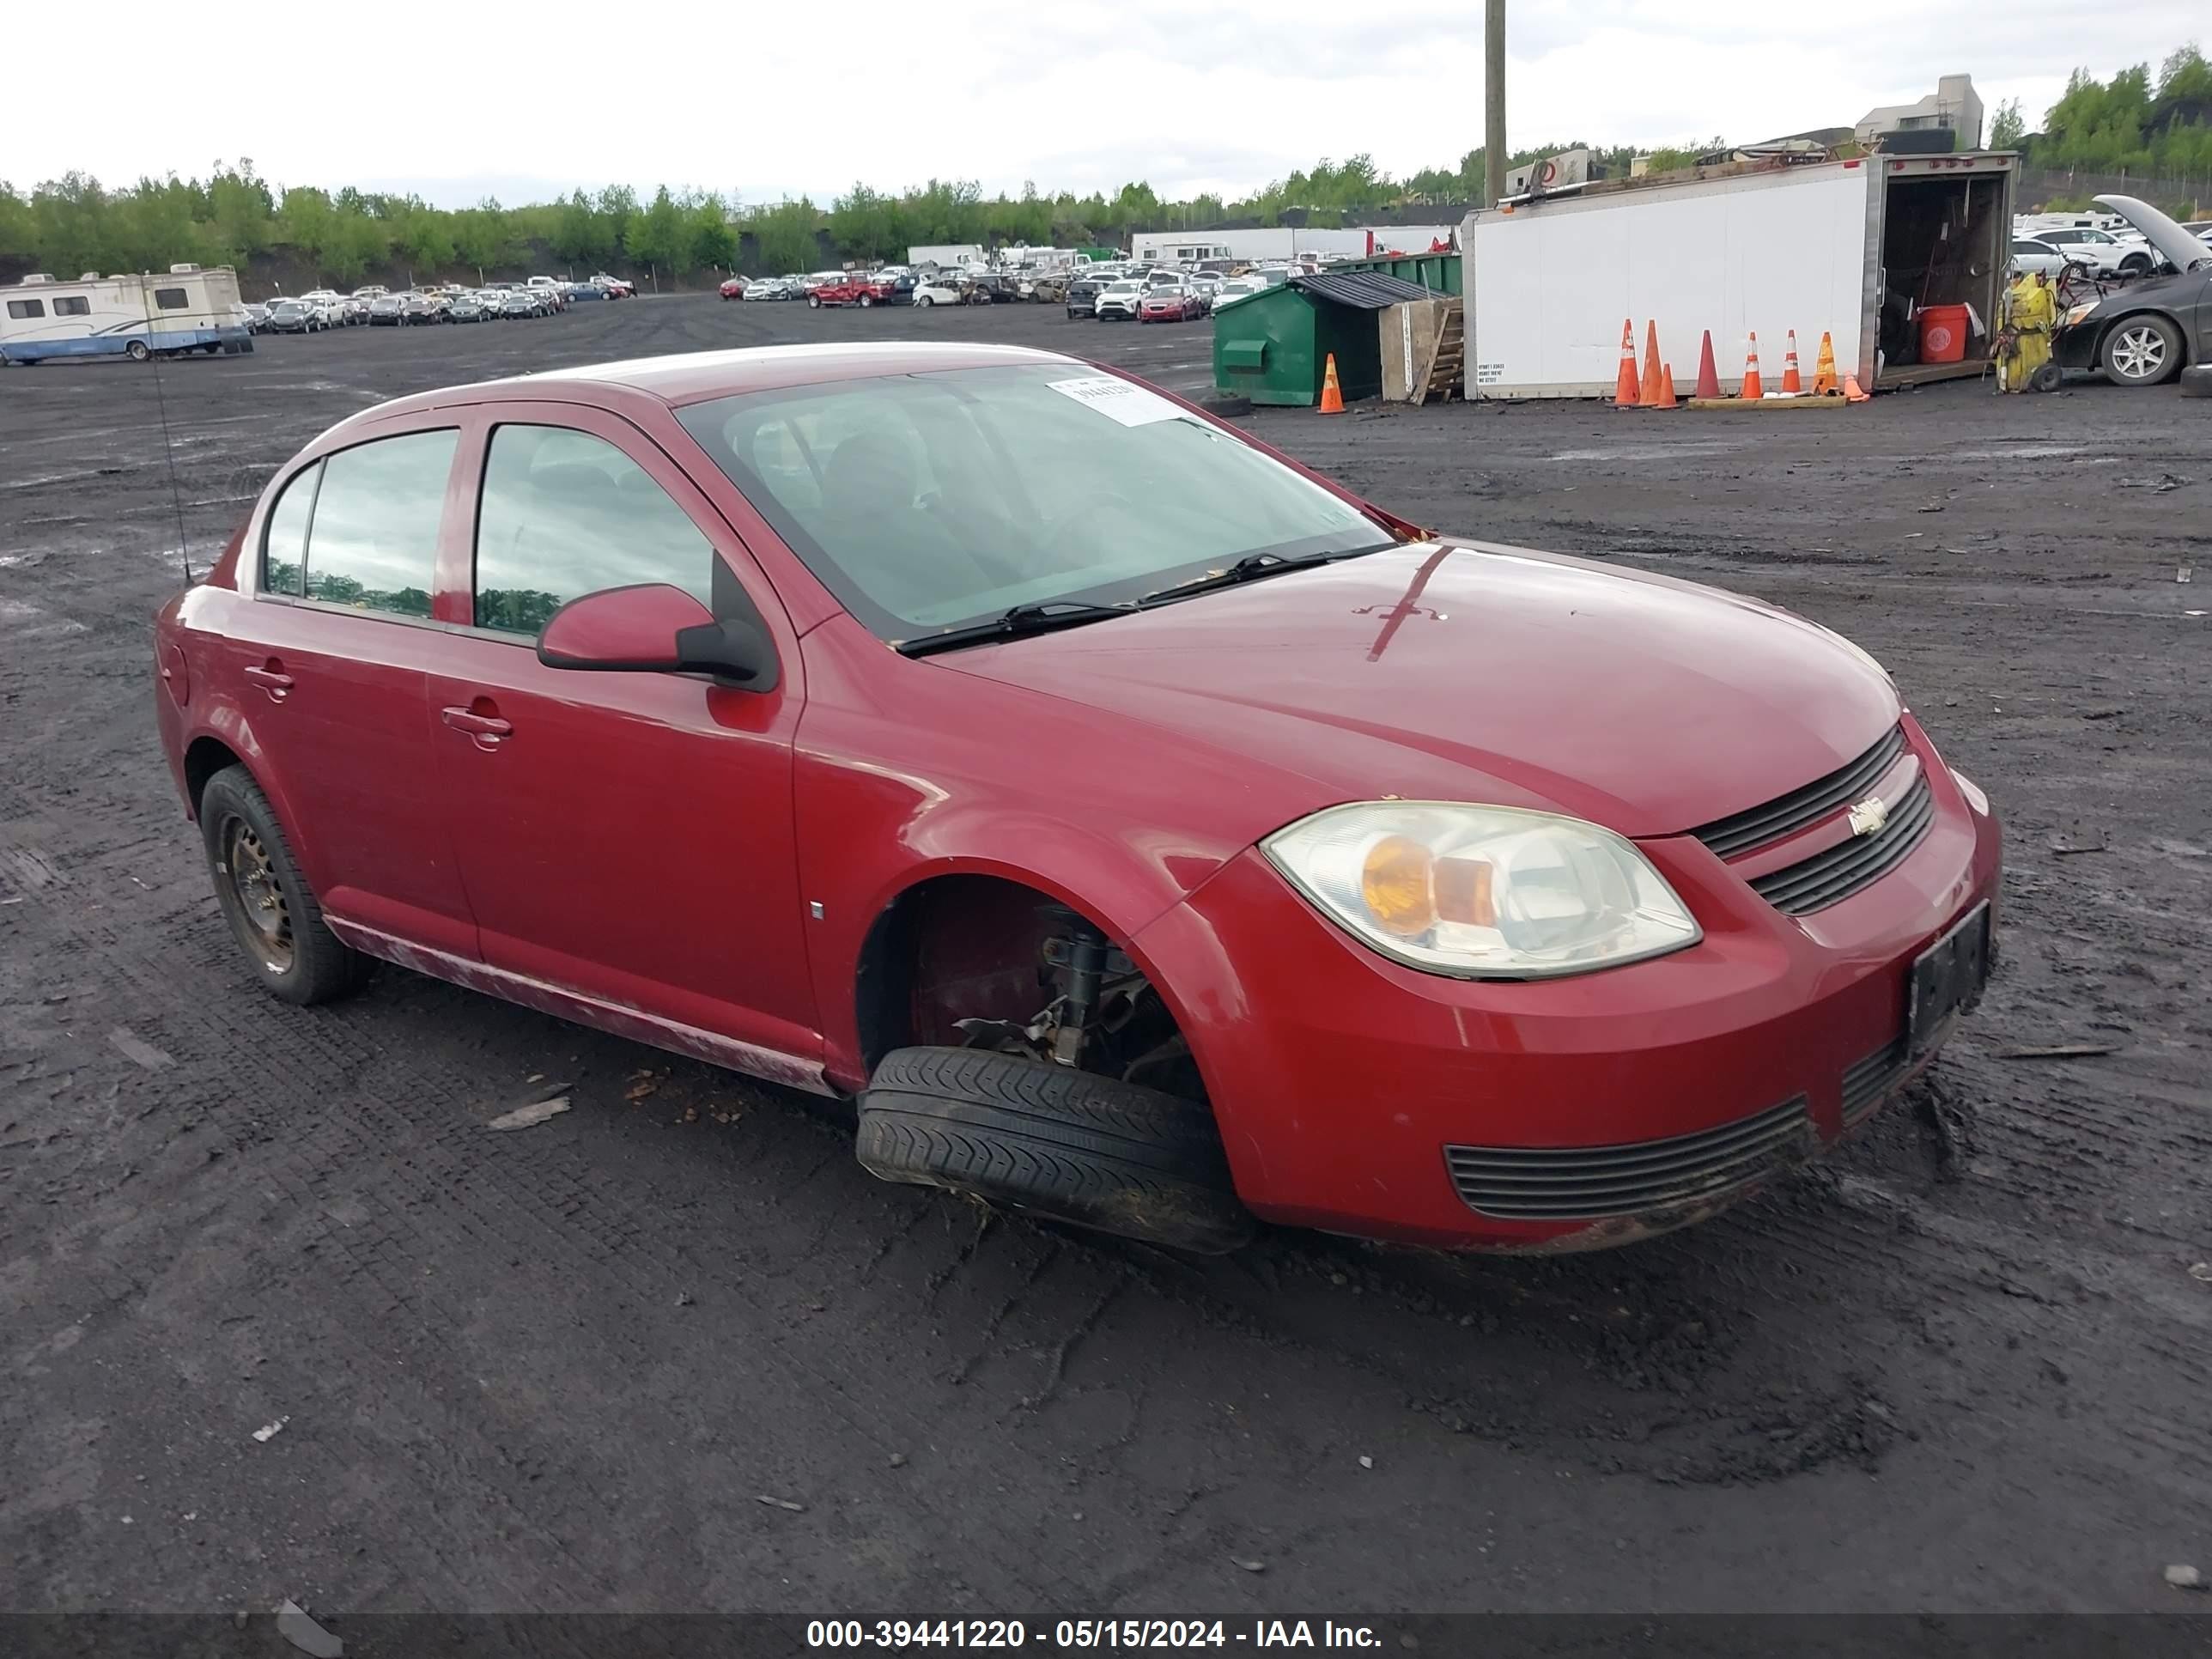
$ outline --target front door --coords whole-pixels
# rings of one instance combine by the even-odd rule
[[[447,631],[428,693],[438,772],[485,962],[520,978],[770,1052],[760,1065],[737,1053],[678,1044],[777,1075],[777,1055],[819,1060],[821,1045],[807,969],[793,840],[793,733],[802,702],[795,637],[772,592],[727,526],[659,449],[618,416],[569,405],[496,404],[472,441],[484,444],[472,558],[465,576],[466,624]],[[725,616],[746,616],[779,647],[779,682],[766,692],[727,688],[696,674],[556,671],[538,662],[535,637],[556,608],[587,592],[647,581],[677,585]]]

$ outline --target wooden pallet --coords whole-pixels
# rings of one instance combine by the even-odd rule
[[[1464,394],[1464,318],[1462,301],[1456,298],[1449,301],[1419,386],[1413,399],[1417,404],[1433,401],[1443,402]]]

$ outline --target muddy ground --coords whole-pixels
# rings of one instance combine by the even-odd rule
[[[2199,1605],[2160,1581],[2167,1563],[2212,1563],[2212,1272],[2211,1116],[2212,719],[2212,405],[2099,385],[2005,401],[1958,385],[1834,415],[1624,416],[1583,406],[1261,413],[1256,429],[1408,517],[1456,530],[1666,569],[1770,598],[1856,637],[1888,665],[1951,760],[1985,786],[2008,828],[2002,961],[1990,995],[1936,1069],[1954,1141],[1899,1108],[1832,1162],[1708,1227],[1626,1251],[1559,1261],[1443,1260],[1292,1233],[1206,1264],[1051,1231],[862,1174],[836,1121],[791,1097],[393,970],[346,1004],[299,1012],[256,993],[224,929],[154,740],[147,619],[180,579],[179,540],[204,566],[276,462],[338,416],[421,386],[593,359],[795,339],[979,336],[1093,352],[1189,390],[1205,383],[1208,327],[1066,324],[1050,308],[860,314],[696,299],[589,307],[546,321],[268,340],[248,359],[125,366],[0,374],[0,1606],[76,1608],[629,1609],[1115,1613],[1525,1609],[2142,1610]],[[575,1109],[520,1133],[483,1126],[556,1082]],[[2058,1042],[2109,1048],[2089,1058],[2008,1058]]]

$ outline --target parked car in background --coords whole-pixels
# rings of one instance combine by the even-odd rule
[[[544,303],[533,295],[522,289],[509,289],[501,295],[501,314],[507,318],[526,318],[544,314]]]
[[[2035,233],[2031,239],[2045,243],[2070,260],[2085,265],[2100,276],[2134,276],[2148,274],[2155,260],[2153,252],[2147,245],[2125,243],[2105,231],[2087,228],[2053,228]]]
[[[240,305],[240,320],[251,333],[261,333],[267,331],[270,307],[268,304],[250,302]]]
[[[796,291],[793,280],[787,276],[767,276],[752,279],[748,282],[742,296],[744,301],[762,302],[787,300],[795,297]]]
[[[287,297],[270,301],[266,325],[267,331],[279,333],[311,333],[325,330],[330,326],[320,307],[302,299]]]
[[[2161,259],[2161,273],[2071,305],[2062,314],[2051,355],[2063,368],[2101,368],[2114,385],[2147,388],[2169,381],[2190,362],[2199,343],[2212,337],[2212,248],[2158,209],[2136,198],[2105,193],[2094,200],[2125,215]]]
[[[489,313],[481,295],[465,292],[449,301],[447,310],[447,320],[455,323],[477,323],[489,319]]]
[[[1069,319],[1095,318],[1097,299],[1105,285],[1104,280],[1089,276],[1079,276],[1068,283],[1064,300],[1066,313]]]
[[[406,300],[404,295],[385,293],[369,301],[368,322],[372,325],[399,325],[405,321]]]
[[[1204,314],[1204,304],[1194,289],[1185,286],[1152,286],[1144,295],[1139,303],[1138,319],[1142,323],[1193,321]]]
[[[1272,285],[1264,277],[1249,274],[1241,276],[1231,277],[1222,283],[1213,296],[1212,308],[1216,313],[1236,301],[1265,291]]]
[[[836,280],[818,283],[809,289],[807,298],[809,306],[815,308],[857,305],[860,304],[866,291],[859,279],[849,276],[842,276]]]
[[[599,287],[611,299],[633,297],[635,292],[635,284],[627,280],[602,272],[594,274],[590,280],[593,285]]]
[[[946,273],[931,272],[918,278],[911,301],[918,309],[964,303],[965,292],[957,276]]]
[[[2049,242],[2033,237],[2014,237],[2011,242],[2010,266],[2014,271],[2021,273],[2042,273],[2055,279],[2069,263],[2068,255]]]
[[[403,296],[402,322],[409,325],[443,323],[447,320],[447,302],[443,295],[415,291]]]
[[[738,301],[744,298],[748,284],[746,279],[739,276],[732,275],[720,284],[718,290],[720,298],[724,301]]]
[[[1125,276],[1110,283],[1098,294],[1094,304],[1095,315],[1101,320],[1136,319],[1148,286],[1143,279]]]

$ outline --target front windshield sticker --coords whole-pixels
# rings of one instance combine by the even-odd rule
[[[1106,416],[1126,427],[1135,427],[1180,417],[1188,412],[1149,390],[1115,377],[1098,376],[1050,382],[1051,389]]]

